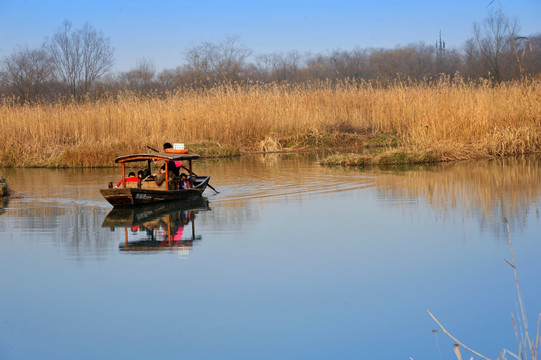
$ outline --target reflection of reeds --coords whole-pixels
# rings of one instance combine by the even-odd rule
[[[523,157],[518,159],[502,159],[482,162],[481,161],[442,165],[434,167],[423,167],[416,171],[414,167],[406,171],[385,171],[385,176],[379,176],[374,179],[379,190],[386,196],[391,196],[398,199],[426,199],[431,206],[445,212],[459,208],[463,214],[468,217],[479,214],[482,219],[488,220],[508,214],[514,218],[525,214],[532,204],[536,204],[541,194],[539,183],[541,176],[540,158],[534,157]]]
[[[286,155],[262,154],[225,160],[216,160],[205,162],[199,172],[211,174],[217,188],[235,186],[240,183],[248,185],[258,184],[257,195],[265,196],[278,192],[282,187],[295,186],[310,189],[315,192],[324,189],[319,180],[332,187],[338,192],[336,182],[349,183],[346,189],[370,187],[378,193],[379,197],[392,200],[383,203],[387,204],[419,202],[430,206],[435,221],[439,221],[441,213],[448,219],[454,217],[461,219],[474,219],[501,240],[505,239],[502,229],[497,220],[505,214],[512,220],[518,230],[523,225],[528,215],[540,217],[538,204],[541,197],[541,158],[534,156],[528,156],[493,160],[411,166],[405,168],[395,167],[383,169],[375,168],[367,171],[346,167],[329,167],[317,165],[320,158],[317,154],[290,154]],[[307,167],[307,161],[312,164]]]
[[[110,164],[111,158],[121,153],[145,149],[146,144],[157,146],[165,141],[204,143],[249,150],[275,149],[309,145],[322,146],[330,134],[343,133],[369,136],[388,133],[388,139],[398,139],[399,144],[413,151],[426,152],[439,159],[462,159],[527,153],[541,150],[541,98],[538,85],[532,82],[475,85],[443,77],[434,84],[417,83],[405,85],[401,83],[386,86],[365,82],[345,82],[338,84],[323,82],[299,85],[224,85],[204,90],[175,92],[163,97],[137,96],[127,93],[83,104],[65,103],[17,106],[6,100],[0,101],[0,127],[4,135],[0,148],[0,163],[5,165],[94,166]]]
[[[215,186],[220,190],[230,188],[220,196],[223,206],[246,206],[248,194],[251,200],[249,204],[253,207],[258,197],[265,202],[275,199],[287,201],[286,196],[292,195],[284,189],[297,189],[298,200],[306,189],[306,195],[319,194],[327,189],[335,194],[342,189],[351,192],[369,187],[382,201],[381,206],[394,206],[401,203],[407,208],[420,204],[431,209],[424,215],[436,222],[457,220],[462,221],[476,221],[483,230],[492,233],[498,241],[505,241],[503,230],[497,220],[505,214],[511,219],[515,229],[520,230],[530,216],[539,218],[541,214],[539,203],[541,196],[541,158],[533,156],[480,161],[411,166],[405,168],[395,167],[383,169],[375,168],[367,171],[346,167],[327,167],[318,165],[319,156],[315,154],[260,154],[229,159],[205,161],[197,172],[211,175]],[[241,192],[230,190],[238,188],[238,184],[243,184]]]
[[[507,349],[502,350],[498,358],[503,360],[507,359],[507,354],[518,360],[537,360],[537,356],[540,342],[540,335],[541,313],[538,316],[538,322],[537,333],[534,344],[532,342],[529,333],[526,313],[522,296],[519,285],[518,275],[515,260],[508,220],[505,216],[503,220],[506,226],[511,257],[511,261],[504,259],[512,267],[514,274],[516,290],[520,309],[519,320],[521,327],[519,331],[516,321],[512,316],[512,322],[518,346],[518,350],[517,355]],[[427,312],[445,334],[455,341],[454,350],[458,360],[463,360],[459,349],[461,347],[484,359],[489,360],[489,358],[480,354],[471,348],[465,345],[448,331],[443,326],[428,309]]]

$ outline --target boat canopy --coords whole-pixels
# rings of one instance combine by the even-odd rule
[[[161,153],[145,154],[136,154],[126,155],[115,158],[115,163],[123,163],[140,161],[155,160],[171,160],[175,161],[180,160],[192,160],[197,159],[201,156],[197,154],[181,154],[169,153],[159,152]]]

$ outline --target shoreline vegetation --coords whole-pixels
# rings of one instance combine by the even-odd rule
[[[0,125],[4,138],[0,145],[0,167],[110,167],[115,157],[128,153],[147,152],[146,144],[159,149],[164,142],[184,142],[189,150],[207,157],[226,157],[255,152],[291,152],[323,149],[331,154],[320,162],[325,165],[341,165],[360,166],[386,164],[410,164],[505,157],[541,152],[541,82],[537,79],[499,83],[482,80],[478,82],[466,81],[459,76],[443,76],[433,81],[395,81],[391,83],[347,80],[338,82],[322,81],[298,84],[233,84],[221,84],[210,88],[193,90],[185,89],[162,95],[139,95],[128,92],[103,97],[99,100],[82,102],[59,101],[54,104],[31,104],[19,105],[12,99],[0,98]]]

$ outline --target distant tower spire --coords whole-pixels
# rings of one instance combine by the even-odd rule
[[[445,49],[445,43],[446,42],[442,41],[441,30],[440,28],[439,35],[439,39],[436,43],[436,49],[439,51],[444,51]]]
[[[439,35],[439,39],[436,43],[436,49],[438,58],[441,60],[445,52],[445,43],[442,39],[441,30],[440,28]]]

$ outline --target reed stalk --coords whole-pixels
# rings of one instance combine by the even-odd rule
[[[518,360],[537,360],[537,356],[539,347],[540,332],[541,316],[541,312],[538,316],[538,322],[537,333],[534,344],[532,342],[529,333],[526,313],[524,303],[520,289],[517,269],[515,261],[513,246],[510,234],[509,223],[505,216],[503,220],[506,226],[511,257],[511,261],[504,259],[513,269],[514,276],[517,295],[519,302],[520,320],[520,324],[516,324],[516,319],[512,317],[512,323],[517,342],[518,350],[517,355],[507,349],[503,349],[500,353],[498,359],[505,360],[507,354]],[[482,355],[476,351],[460,342],[459,340],[443,327],[443,326],[429,310],[426,311],[429,315],[446,335],[456,342],[454,346],[454,350],[458,360],[462,360],[459,348],[460,346],[474,354],[486,360],[490,360],[486,356]],[[520,330],[518,325],[521,325]]]

